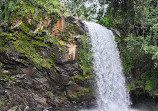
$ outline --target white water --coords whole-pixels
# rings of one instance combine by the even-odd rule
[[[88,32],[91,39],[92,49],[93,54],[92,55],[94,60],[93,62],[94,68],[93,66],[96,75],[97,77],[96,79],[98,88],[97,88],[96,92],[98,92],[98,99],[97,101],[98,107],[95,109],[89,111],[129,111],[129,108],[130,102],[128,93],[126,89],[125,82],[125,78],[123,75],[121,62],[119,54],[119,50],[118,52],[117,47],[115,40],[115,38],[112,32],[106,28],[96,23],[84,21],[85,24],[88,29]]]

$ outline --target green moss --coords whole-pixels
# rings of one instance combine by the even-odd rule
[[[34,36],[32,32],[31,33],[31,29],[26,26],[27,25],[23,23],[20,25],[20,29],[26,34],[31,35],[29,36]]]
[[[11,82],[16,82],[16,80],[10,76],[8,76],[8,75],[3,73],[3,70],[1,70],[0,73],[1,73],[0,77],[0,81],[2,81],[6,83]]]
[[[32,38],[28,36],[23,33],[19,32],[20,33],[16,34],[16,37],[18,37],[18,40],[14,41],[12,41],[13,44],[15,49],[16,49],[17,52],[26,56],[32,60],[37,67],[41,67],[41,66],[43,67],[50,68],[52,64],[50,58],[48,59],[43,59],[38,53],[38,52],[37,48],[42,47],[50,47],[46,44],[45,43],[45,42],[33,40]],[[23,59],[20,60],[23,61]],[[25,60],[24,62],[26,62]]]
[[[11,51],[9,47],[13,47],[17,52],[17,53],[27,57],[27,58],[31,59],[36,67],[44,67],[49,68],[54,64],[53,60],[54,62],[53,54],[50,53],[49,59],[45,59],[39,55],[40,50],[44,50],[51,51],[55,45],[61,45],[62,49],[61,50],[62,52],[65,46],[64,44],[59,44],[59,42],[51,37],[52,36],[48,33],[46,25],[43,21],[44,21],[46,15],[48,15],[52,21],[51,24],[52,25],[57,22],[57,19],[61,16],[60,11],[58,7],[60,5],[58,1],[59,0],[37,0],[39,1],[31,0],[20,0],[22,1],[18,1],[14,2],[17,7],[12,10],[7,13],[11,13],[8,19],[11,24],[17,20],[22,20],[22,22],[19,27],[14,29],[8,28],[9,31],[0,33],[0,50],[4,50]],[[44,29],[40,30],[35,34],[33,32],[37,27],[37,26],[40,22],[41,19],[42,21],[42,26],[44,26]],[[28,23],[26,14],[31,13],[31,23]],[[16,58],[20,61],[24,63],[28,63],[29,62],[24,59],[20,58]],[[35,17],[34,15],[37,11],[37,16]],[[69,37],[66,35],[62,35],[67,38]],[[13,0],[9,1],[10,2]],[[7,33],[10,32],[12,33]]]
[[[18,107],[16,106],[12,107],[11,109],[16,111],[17,109],[18,111]]]
[[[71,94],[69,94],[69,97],[72,99],[78,99],[77,95]]]
[[[83,88],[75,94],[71,93],[69,95],[70,98],[75,100],[79,100],[84,99],[81,97],[83,97],[88,93],[90,92],[90,89],[83,87],[85,88]]]
[[[5,35],[5,37],[1,37],[0,40],[2,39],[2,41],[0,41],[3,44],[0,44],[0,50],[5,50],[9,51],[10,49],[7,47],[12,46],[13,46],[17,52],[18,53],[23,55],[31,59],[36,66],[39,67],[43,67],[50,68],[53,64],[54,66],[53,57],[54,56],[49,57],[48,59],[44,59],[38,54],[38,50],[52,49],[50,48],[54,46],[50,44],[46,44],[46,43],[39,40],[34,40],[30,37],[24,34],[25,33],[18,32],[20,33],[13,35],[15,36],[9,36]],[[23,59],[17,59],[20,61],[24,63],[28,63],[29,62]],[[16,38],[17,40],[13,39]]]
[[[74,25],[73,24],[69,24],[68,26],[68,30],[73,34],[75,34],[74,27]]]
[[[76,75],[71,78],[73,79],[78,79],[83,80],[88,79],[92,76],[91,75],[87,75],[79,76],[81,75]]]
[[[10,45],[10,41],[15,40],[17,39],[13,36],[12,35],[12,34],[7,32],[3,32],[1,33],[0,34],[0,50],[8,50],[8,46]]]
[[[71,84],[75,83],[75,80],[79,80],[77,79],[84,81],[87,79],[90,79],[91,77],[91,75],[74,75],[76,76],[72,76],[71,79]]]
[[[69,35],[68,31],[63,31],[62,33],[61,31],[59,37],[61,37],[61,40],[66,41],[68,41]]]
[[[85,95],[85,93],[87,93],[91,91],[87,88],[83,88],[82,90],[77,93],[77,95],[79,98]]]
[[[24,59],[19,59],[17,60],[25,64],[28,64],[28,61]]]
[[[48,96],[49,95],[50,95],[54,94],[50,91],[47,91]]]

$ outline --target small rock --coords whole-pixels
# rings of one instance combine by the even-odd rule
[[[61,76],[62,84],[62,85],[67,86],[71,85],[70,84],[70,77],[66,75],[61,75],[62,77]]]
[[[41,97],[35,94],[33,97],[34,97],[34,98],[37,102],[38,103],[43,106],[46,107],[48,106],[47,101],[46,103],[47,99],[43,97]]]
[[[24,110],[24,111],[28,111],[29,110],[29,106],[26,106]]]
[[[35,110],[36,111],[43,111],[44,108],[40,105],[38,104]]]
[[[9,111],[15,111],[17,110],[8,109],[10,110],[6,110]]]

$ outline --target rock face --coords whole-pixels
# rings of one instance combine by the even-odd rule
[[[63,16],[61,19],[60,17],[57,21],[57,23],[55,23],[53,28],[52,29],[52,37],[57,37],[57,36],[61,34],[59,33],[64,31],[66,27],[65,26],[65,18]]]
[[[64,108],[69,108],[78,106],[85,107],[93,105],[95,100],[91,86],[89,81],[93,81],[91,76],[84,78],[82,69],[78,66],[79,58],[78,59],[79,48],[82,43],[80,38],[84,33],[81,27],[81,23],[77,16],[77,15],[65,17],[56,13],[47,14],[47,12],[41,12],[41,10],[37,8],[36,11],[31,12],[29,9],[24,13],[20,10],[12,13],[10,18],[12,19],[10,24],[4,23],[6,22],[0,24],[0,77],[0,110],[3,111],[45,111],[43,110],[55,111],[60,110]],[[24,16],[15,16],[20,13]]]

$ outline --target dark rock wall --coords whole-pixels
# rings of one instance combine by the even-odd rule
[[[59,15],[59,13],[55,13],[47,14],[47,12],[42,12],[38,7],[36,11],[32,11],[28,9],[24,11],[19,9],[11,13],[10,22],[4,22],[0,23],[0,61],[0,110],[3,111],[9,110],[10,111],[43,111],[44,109],[48,109],[51,111],[55,111],[63,109],[80,107],[89,107],[95,104],[95,100],[94,93],[92,89],[91,84],[93,80],[92,76],[84,78],[83,75],[83,71],[78,64],[79,60],[78,56],[79,50],[80,45],[82,45],[81,36],[85,33],[81,27],[81,22],[76,15],[71,15],[63,16],[63,8]]]

